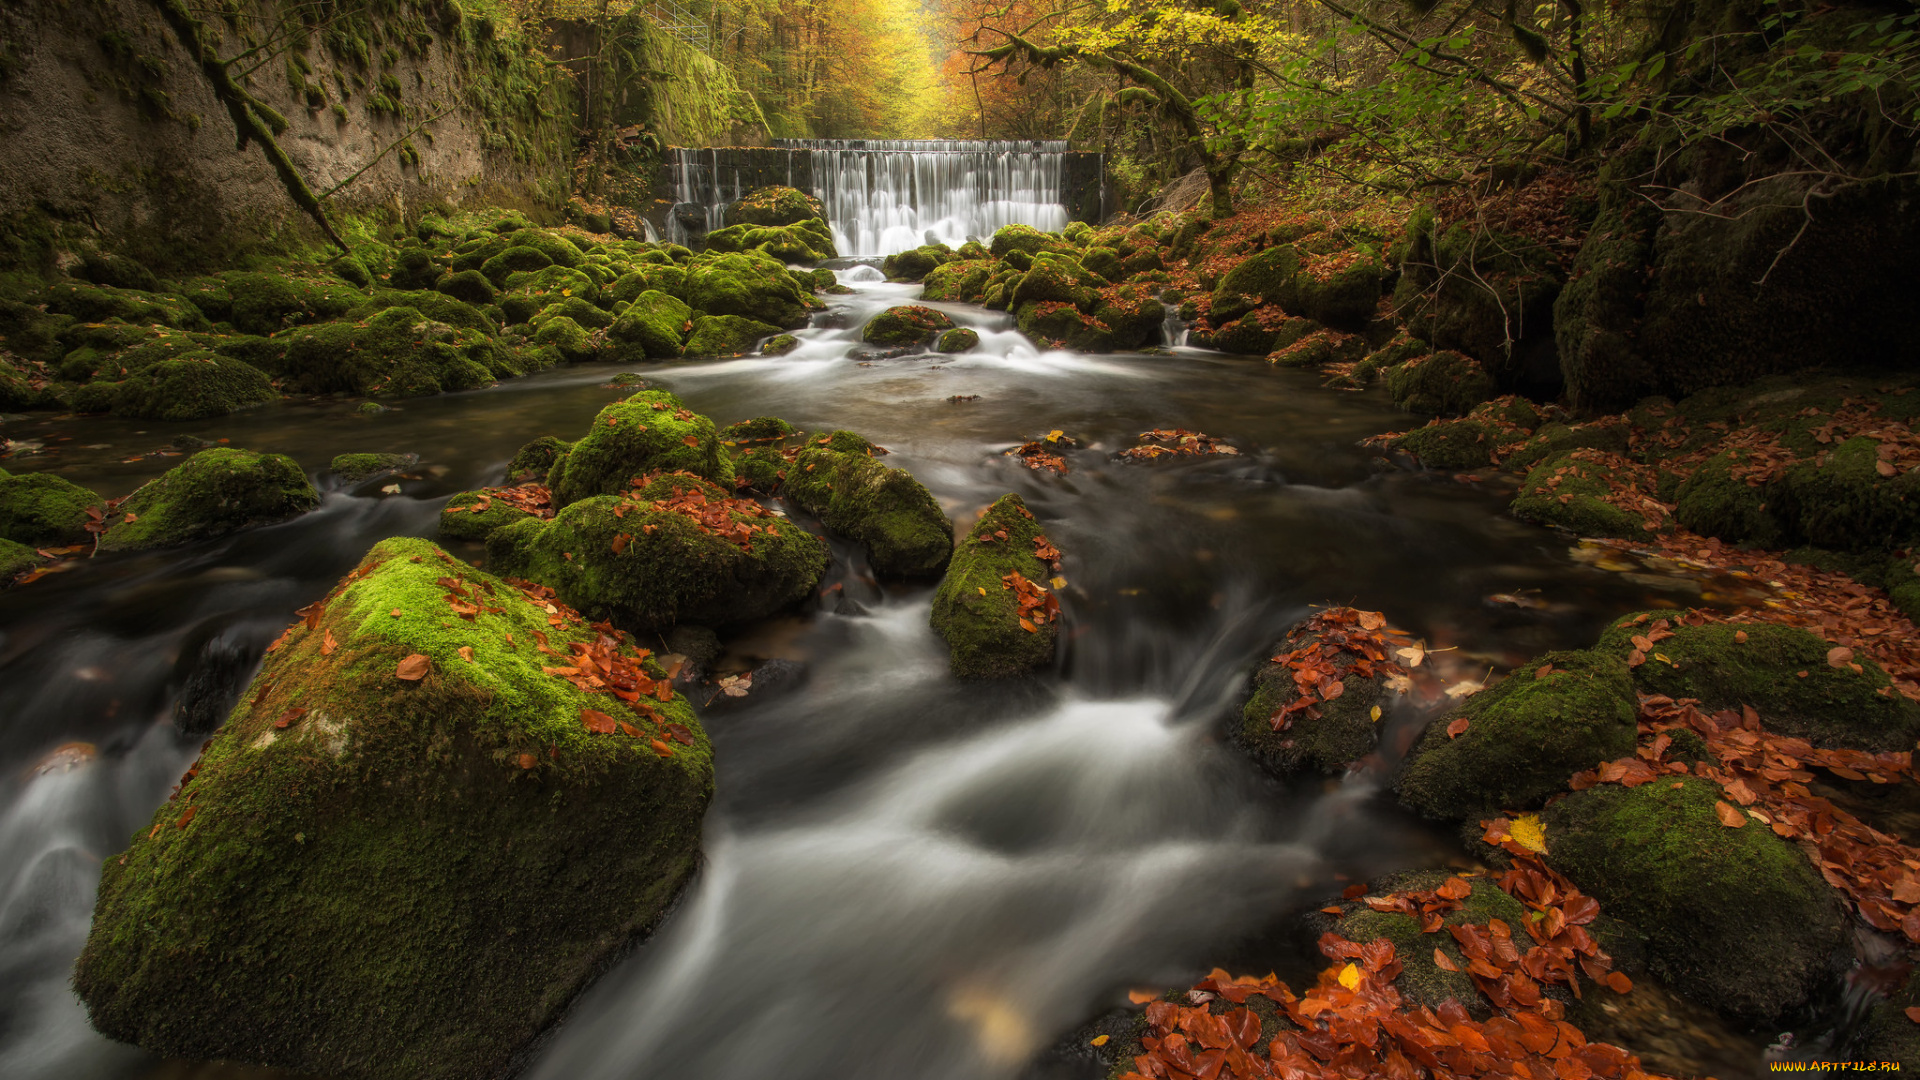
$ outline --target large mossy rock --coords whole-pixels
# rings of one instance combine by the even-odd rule
[[[283,455],[258,453],[234,448],[206,449],[135,491],[120,505],[118,517],[100,539],[100,551],[131,550],[175,545],[215,537],[246,528],[279,522],[312,510],[320,500],[317,492],[294,460]]]
[[[766,226],[792,225],[811,219],[825,219],[824,205],[815,197],[789,186],[769,186],[754,191],[726,208],[726,221]]]
[[[1424,815],[1445,820],[1475,820],[1475,815],[1538,806],[1551,795],[1564,791],[1573,773],[1632,754],[1636,743],[1638,702],[1624,660],[1594,651],[1547,653],[1488,690],[1481,691],[1430,723],[1405,760],[1394,784],[1401,801]],[[1457,736],[1448,732],[1459,720],[1467,724]]]
[[[746,317],[734,315],[701,316],[693,320],[692,331],[686,342],[685,351],[689,357],[712,356],[739,356],[750,352],[759,340],[777,335],[780,327]]]
[[[569,504],[550,521],[527,520],[493,532],[488,538],[488,561],[496,571],[551,586],[564,601],[594,616],[609,616],[636,629],[664,629],[680,623],[717,626],[773,615],[811,595],[825,570],[829,555],[822,540],[751,501],[731,499],[724,490],[688,473],[663,473],[625,495],[596,496]]]
[[[439,533],[443,538],[468,541],[484,541],[495,531],[518,522],[537,519],[536,515],[513,503],[494,499],[494,488],[455,494],[451,497],[441,511],[438,524]]]
[[[1002,227],[993,234],[988,245],[991,255],[997,259],[1004,259],[1012,252],[1020,252],[1030,255],[1046,252],[1056,252],[1066,254],[1076,254],[1078,249],[1059,235],[1043,232],[1023,224],[1013,224]]]
[[[1847,922],[1838,893],[1826,885],[1805,854],[1755,821],[1730,829],[1716,817],[1715,805],[1722,797],[1718,786],[1700,779],[1662,779],[1632,788],[1603,783],[1555,803],[1543,815],[1550,864],[1599,901],[1608,915],[1627,921],[1645,935],[1648,959],[1655,975],[1674,990],[1749,1024],[1777,1022],[1823,988],[1836,973],[1847,942]]]
[[[1364,943],[1384,938],[1392,942],[1404,972],[1394,980],[1394,986],[1411,1005],[1433,1008],[1453,999],[1478,1017],[1492,1013],[1491,1003],[1481,994],[1468,972],[1469,963],[1452,935],[1443,929],[1427,934],[1415,918],[1404,913],[1375,911],[1360,900],[1341,898],[1332,903],[1344,913],[1323,921],[1316,915],[1309,922],[1329,929],[1350,941]],[[1442,915],[1442,927],[1471,924],[1483,927],[1497,919],[1507,924],[1523,949],[1529,943],[1523,929],[1531,919],[1526,907],[1483,874],[1463,879],[1471,889],[1458,908]],[[1455,875],[1439,870],[1420,870],[1392,874],[1370,883],[1369,896],[1431,892]],[[1456,970],[1442,969],[1433,958],[1436,952],[1446,956]]]
[[[887,256],[882,264],[882,271],[890,281],[922,282],[936,268],[959,258],[956,252],[945,244],[928,244]]]
[[[553,435],[539,437],[523,445],[511,460],[507,469],[506,482],[513,485],[537,481],[544,482],[558,459],[570,452],[573,444]]]
[[[980,303],[985,299],[987,285],[998,265],[989,260],[976,259],[945,262],[925,273],[922,296],[923,300]]]
[[[1834,645],[1805,630],[1771,623],[1662,626],[1662,612],[1617,622],[1604,633],[1596,650],[1618,658],[1622,664],[1636,647],[1632,639],[1658,627],[1672,634],[1655,642],[1644,662],[1632,668],[1632,679],[1642,693],[1697,699],[1706,712],[1753,706],[1769,730],[1806,739],[1819,747],[1859,749],[1874,752],[1911,750],[1920,736],[1920,706],[1894,690],[1884,669],[1864,656],[1851,657],[1836,667],[1827,660]]]
[[[1481,226],[1457,223],[1437,228],[1429,213],[1416,213],[1400,260],[1401,274],[1394,291],[1394,308],[1407,315],[1407,329],[1438,348],[1457,350],[1478,360],[1504,392],[1530,382],[1553,382],[1552,378],[1528,378],[1527,360],[1538,353],[1553,356],[1553,305],[1567,277],[1559,256],[1550,245],[1521,236],[1490,231]]]
[[[905,305],[888,308],[875,316],[862,328],[862,341],[882,347],[907,347],[925,344],[933,339],[936,334],[952,329],[954,325],[950,317],[940,311],[920,305]]]
[[[953,552],[952,523],[930,492],[906,471],[886,466],[871,457],[871,443],[852,432],[838,431],[800,453],[787,471],[785,490],[798,506],[818,516],[829,530],[865,544],[873,570],[889,576],[926,577],[937,575],[946,567]]]
[[[1529,470],[1510,509],[1516,518],[1534,523],[1564,528],[1585,537],[1612,537],[1639,539],[1648,537],[1647,518],[1614,505],[1604,497],[1614,490],[1615,472],[1621,466],[1616,460],[1586,451],[1571,451],[1551,456]]]
[[[620,362],[636,362],[641,359],[676,359],[684,353],[683,340],[693,316],[693,310],[682,301],[658,290],[648,289],[638,294],[609,329],[607,337],[613,347],[610,359]]]
[[[1017,494],[1007,494],[992,504],[959,544],[931,605],[930,625],[949,646],[951,672],[961,678],[998,678],[1024,674],[1052,665],[1058,640],[1059,616],[1042,609],[1023,626],[1017,586],[1006,579],[1017,572],[1041,594],[1046,595],[1051,566],[1036,555],[1037,541],[1046,542],[1040,526]]]
[[[167,1057],[255,1062],[317,1075],[401,1080],[501,1076],[590,980],[656,924],[697,863],[701,819],[712,790],[711,749],[689,706],[679,697],[646,705],[687,737],[684,743],[607,693],[589,693],[544,669],[600,637],[579,618],[550,619],[547,605],[417,539],[391,539],[378,544],[308,626],[291,629],[183,785],[121,856],[105,859],[92,930],[73,977],[96,1030]],[[592,733],[582,721],[591,709],[633,724],[639,735]],[[469,619],[450,614],[448,580],[480,610]],[[403,660],[426,657],[423,678],[397,678]]]
[[[90,537],[85,527],[92,517],[89,511],[104,512],[104,500],[96,493],[57,476],[46,473],[9,474],[0,470],[0,537],[32,547],[51,547],[84,542]]]
[[[1445,350],[1406,360],[1387,372],[1388,389],[1395,405],[1405,410],[1447,417],[1467,415],[1476,406],[1494,396],[1494,384],[1479,363],[1461,353]]]
[[[702,254],[687,269],[684,298],[693,308],[712,316],[736,315],[766,323],[780,329],[796,329],[808,325],[809,307],[799,285],[780,260],[758,251]]]
[[[686,408],[678,398],[666,391],[647,390],[601,409],[586,435],[575,442],[567,453],[557,457],[547,480],[556,508],[596,495],[618,494],[627,490],[635,479],[656,472],[687,472],[725,486],[732,483],[734,471],[711,420]]]
[[[249,407],[276,400],[278,396],[266,374],[245,362],[206,351],[193,351],[147,365],[121,382],[111,409],[117,415],[134,418],[178,421],[197,420],[227,415]]]
[[[1388,697],[1385,672],[1367,678],[1352,670],[1360,655],[1328,645],[1330,660],[1344,688],[1339,697],[1313,705],[1318,717],[1308,717],[1304,711],[1294,714],[1285,730],[1275,730],[1271,717],[1301,696],[1291,668],[1272,659],[1293,651],[1320,647],[1322,637],[1308,624],[1301,624],[1275,645],[1253,674],[1253,693],[1245,703],[1231,737],[1268,771],[1279,777],[1306,770],[1336,775],[1373,750],[1377,742],[1376,707],[1385,707]]]
[[[837,257],[837,251],[831,231],[826,222],[818,217],[791,224],[775,226],[747,223],[737,224],[708,233],[706,237],[707,249],[712,252],[760,251],[784,263],[813,263]]]
[[[1221,277],[1212,295],[1212,310],[1220,321],[1236,318],[1262,303],[1276,304],[1290,314],[1342,329],[1359,330],[1372,318],[1379,301],[1385,268],[1373,255],[1333,263],[1341,268],[1324,272],[1314,269],[1314,261],[1291,244],[1280,244],[1248,257]]]
[[[317,393],[343,393],[383,397],[415,397],[487,386],[496,379],[522,374],[527,368],[482,335],[432,320],[413,307],[391,307],[359,323],[335,322],[299,330],[288,345],[283,368],[288,389]]]
[[[0,589],[8,588],[22,574],[47,561],[34,547],[5,539],[0,539]]]
[[[356,484],[378,477],[396,473],[411,468],[419,463],[419,455],[409,453],[362,452],[337,455],[329,464],[329,471],[347,483]]]

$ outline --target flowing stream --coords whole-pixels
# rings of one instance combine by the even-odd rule
[[[1609,573],[1569,557],[1564,540],[1500,515],[1504,494],[1453,477],[1378,468],[1358,439],[1409,423],[1380,396],[1322,390],[1316,376],[1188,349],[1171,356],[1086,356],[1036,351],[999,312],[938,304],[982,336],[977,352],[866,363],[848,357],[868,316],[919,294],[862,268],[790,356],[661,365],[637,370],[721,423],[773,413],[815,432],[850,427],[886,446],[964,524],[998,494],[1019,491],[1065,555],[1065,650],[1057,670],[1033,681],[981,684],[955,682],[927,622],[931,586],[874,583],[856,550],[837,543],[826,603],[731,635],[722,671],[783,657],[807,666],[799,687],[708,710],[719,770],[702,871],[662,930],[592,988],[529,1066],[535,1078],[1014,1077],[1074,1026],[1125,1002],[1128,987],[1189,981],[1213,964],[1312,971],[1290,922],[1350,879],[1459,857],[1452,839],[1399,811],[1379,789],[1424,715],[1411,705],[1384,718],[1381,753],[1348,776],[1272,784],[1220,739],[1253,663],[1313,603],[1356,603],[1426,638],[1463,677],[1592,638],[1604,620],[1688,583]],[[571,437],[621,391],[604,385],[615,369],[589,364],[361,417],[349,402],[287,403],[197,426],[193,434],[291,454],[312,470],[342,451],[415,451],[423,462],[397,493],[334,490],[305,518],[182,550],[97,559],[0,596],[0,1075],[16,1078],[262,1075],[257,1069],[178,1066],[93,1035],[66,983],[87,928],[99,865],[145,825],[205,736],[180,734],[171,720],[184,688],[235,686],[277,632],[385,535],[430,535],[447,494],[498,480],[516,446],[545,432]],[[178,431],[112,419],[59,417],[7,423],[24,451],[3,463],[10,471],[49,469],[115,496],[181,460],[154,456]],[[1241,456],[1130,464],[1108,456],[1150,427],[1186,427],[1233,439]],[[1082,441],[1065,476],[1029,471],[1001,450],[1058,427]]]

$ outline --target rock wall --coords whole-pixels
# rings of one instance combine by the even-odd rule
[[[149,0],[12,0],[0,12],[0,269],[43,269],[76,242],[114,248],[160,269],[223,258],[296,227],[310,229],[258,147],[236,150],[234,125],[201,71]],[[326,14],[285,0],[239,0],[230,18],[208,20],[204,33],[222,58],[260,50],[232,68],[241,85],[287,121],[278,141],[318,194],[344,184],[327,205],[341,211],[385,206],[403,214],[430,202],[559,207],[569,186],[571,85],[560,66],[539,55],[513,27],[466,14],[455,0],[338,0]]]

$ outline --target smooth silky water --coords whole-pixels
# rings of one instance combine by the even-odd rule
[[[1272,784],[1221,740],[1249,671],[1287,626],[1319,602],[1373,607],[1434,645],[1462,678],[1593,637],[1606,618],[1650,602],[1655,586],[1583,566],[1556,536],[1501,516],[1503,495],[1447,476],[1381,469],[1358,440],[1411,422],[1378,394],[1325,391],[1315,376],[1214,354],[1083,356],[1035,350],[998,312],[936,304],[982,335],[978,352],[864,363],[848,357],[868,316],[919,293],[861,269],[789,356],[634,368],[722,424],[772,413],[816,433],[846,427],[870,435],[935,493],[964,530],[977,510],[1007,490],[1020,493],[1064,553],[1065,652],[1055,672],[1014,683],[957,683],[927,622],[931,586],[873,582],[854,548],[838,543],[822,603],[732,637],[729,667],[778,656],[804,662],[810,675],[795,691],[710,712],[718,771],[701,872],[663,928],[587,992],[528,1069],[536,1078],[1011,1077],[1076,1024],[1124,1002],[1128,986],[1178,984],[1214,965],[1311,972],[1289,921],[1349,879],[1459,857],[1454,841],[1397,810],[1381,783],[1424,715],[1409,705],[1385,718],[1381,753],[1348,776]],[[91,560],[0,597],[0,1075],[14,1078],[257,1075],[257,1070],[171,1065],[92,1034],[67,979],[87,929],[99,867],[147,823],[204,738],[179,734],[169,717],[194,665],[226,664],[242,682],[271,638],[386,535],[431,535],[446,495],[498,479],[516,447],[538,434],[578,435],[599,407],[627,392],[604,385],[619,368],[588,364],[362,416],[351,402],[288,403],[183,428],[199,436],[289,454],[316,471],[341,451],[418,452],[423,462],[397,492],[329,490],[319,511],[288,523],[185,549]],[[179,429],[67,416],[11,422],[9,470],[48,470],[119,495],[182,459],[133,456],[163,449]],[[1233,439],[1241,456],[1130,464],[1108,457],[1149,427],[1186,427]],[[1056,427],[1083,441],[1066,476],[1031,472],[1000,451]],[[98,755],[44,765],[57,746],[93,743]],[[1484,602],[1493,593],[1528,597],[1523,608]]]

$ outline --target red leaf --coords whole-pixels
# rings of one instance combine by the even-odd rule
[[[1468,730],[1471,721],[1466,717],[1457,717],[1447,725],[1446,731],[1450,739],[1457,738]]]
[[[415,653],[408,656],[398,663],[395,674],[399,679],[407,681],[418,681],[424,678],[431,667],[431,660],[427,655]]]
[[[532,770],[537,764],[537,757],[530,753],[521,753],[517,760],[520,767],[524,770]]]
[[[197,813],[197,806],[189,806],[182,815],[176,822],[176,828],[185,828],[193,819]]]
[[[582,721],[588,730],[596,734],[612,734],[616,729],[616,724],[612,717],[605,713],[593,709],[583,708],[580,713]]]
[[[695,740],[690,730],[684,725],[676,723],[666,725],[665,730],[674,741],[687,745],[692,745]]]
[[[305,707],[290,707],[275,721],[273,726],[277,729],[285,729],[292,723],[296,721],[308,711]]]
[[[1624,994],[1630,992],[1633,986],[1631,979],[1623,973],[1618,971],[1608,973],[1605,980],[1608,987],[1617,993]]]
[[[1457,964],[1440,949],[1434,948],[1434,964],[1441,970],[1452,972],[1456,972],[1460,970]]]
[[[657,755],[663,758],[673,756],[673,751],[670,745],[658,739],[652,739],[651,745]]]

